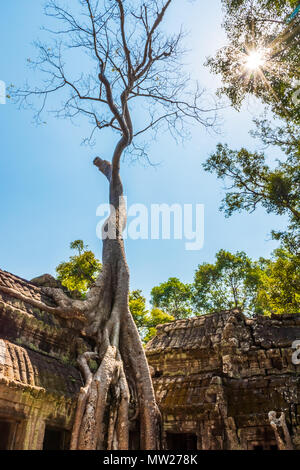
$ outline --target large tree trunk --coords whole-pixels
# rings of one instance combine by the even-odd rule
[[[129,309],[129,271],[126,260],[122,235],[126,222],[126,209],[123,197],[123,190],[118,170],[113,174],[110,163],[96,158],[97,167],[107,176],[110,183],[110,203],[113,209],[103,228],[105,233],[110,227],[110,236],[103,240],[103,269],[95,285],[91,290],[85,305],[84,313],[87,318],[86,334],[95,344],[93,351],[83,353],[78,360],[85,382],[80,392],[71,441],[71,449],[129,449],[129,430],[140,429],[140,449],[159,449],[160,435],[160,414],[155,401],[155,397],[148,365],[141,340]],[[97,371],[93,373],[88,365],[91,359],[97,362]],[[111,238],[112,228],[116,236]]]

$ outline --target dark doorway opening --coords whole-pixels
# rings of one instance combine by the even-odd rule
[[[167,446],[167,450],[197,450],[197,438],[196,434],[176,433],[167,433],[166,440]]]
[[[68,449],[68,434],[65,430],[59,429],[54,428],[46,426],[44,437],[43,448],[43,450],[61,450]]]
[[[272,451],[279,450],[275,439],[274,438],[274,433],[271,427],[263,427],[253,428],[252,433],[253,431],[253,438],[247,442],[247,450],[251,450],[259,452],[264,451]]]
[[[11,423],[4,421],[0,421],[0,450],[9,450],[10,448],[11,425]]]
[[[257,452],[264,451],[273,451],[278,450],[278,446],[277,446],[276,442],[272,442],[255,441],[257,442],[252,442],[248,443],[248,450],[252,450]]]
[[[255,445],[253,448],[254,451],[263,451],[264,449],[262,445]]]
[[[139,421],[137,421],[134,428],[129,431],[129,450],[140,450],[140,425]]]

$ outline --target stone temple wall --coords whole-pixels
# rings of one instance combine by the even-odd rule
[[[245,318],[239,311],[229,311],[183,320],[160,326],[157,335],[147,346],[146,351],[153,377],[153,383],[163,419],[163,448],[180,450],[191,449],[267,449],[281,447],[282,442],[288,446],[300,449],[300,367],[292,363],[292,343],[300,338],[300,314],[271,317]],[[54,316],[51,309],[55,304],[52,298],[46,297],[40,287],[11,274],[0,270],[0,449],[68,449],[79,390],[83,383],[76,363],[77,353],[92,349],[81,334],[83,324]],[[269,411],[284,412],[285,422],[279,426],[275,418],[273,428],[268,418]]]
[[[53,305],[53,300],[42,295],[39,288],[28,282],[9,273],[0,270],[0,449],[59,449],[68,448],[77,402],[77,398],[82,382],[80,374],[76,366],[76,340],[78,333],[76,326],[49,313],[47,309]]]
[[[278,428],[278,432],[274,432],[268,417],[269,411],[284,412],[287,429],[292,441],[292,447],[300,450],[300,365],[294,365],[292,361],[292,343],[296,340],[300,340],[300,314],[268,317],[247,318],[238,311],[227,311],[175,322],[158,327],[158,335],[147,345],[146,353],[152,370],[154,387],[163,418],[164,448],[176,447],[177,442],[185,442],[186,448],[211,449],[255,449],[259,450],[280,448],[281,440],[285,440],[282,429]]]

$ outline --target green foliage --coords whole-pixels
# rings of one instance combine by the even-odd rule
[[[294,1],[239,0],[235,1],[223,0],[225,17],[223,25],[228,39],[228,45],[219,50],[215,57],[211,57],[206,61],[213,73],[221,75],[223,84],[218,93],[228,97],[236,108],[240,108],[245,97],[249,94],[253,94],[270,107],[277,116],[298,122],[300,118],[299,108],[292,98],[298,88],[300,53],[297,37],[299,33],[299,13],[291,23],[287,22],[288,17],[293,11],[298,2]],[[252,73],[243,69],[243,59],[250,51],[259,49],[265,51],[266,60],[259,71]]]
[[[158,325],[171,322],[177,319],[189,317],[192,313],[199,314],[204,314],[228,309],[239,308],[247,314],[269,314],[293,313],[300,310],[300,261],[298,256],[284,249],[280,249],[275,251],[271,259],[260,259],[258,263],[253,261],[243,252],[238,252],[234,254],[221,249],[216,255],[216,260],[215,264],[201,263],[196,270],[193,285],[185,285],[176,278],[171,278],[152,289],[151,296],[152,310],[147,309],[146,300],[141,290],[135,290],[130,293],[129,302],[129,307],[142,339],[145,344],[156,335]],[[60,264],[57,269],[58,275],[63,285],[72,291],[79,291],[83,297],[101,271],[101,264],[87,248],[81,240],[76,240],[70,244],[71,249],[76,250],[77,254],[70,257],[69,261]]]
[[[158,286],[154,287],[151,292],[151,303],[153,307],[158,308],[171,315],[176,319],[185,318],[189,316],[192,311],[190,301],[191,303],[191,286],[183,283],[178,279],[174,277],[170,277],[167,282],[162,283]]]
[[[287,228],[281,232],[271,232],[274,239],[281,240],[284,247],[295,253],[299,250],[300,242],[300,137],[299,132],[300,114],[299,97],[295,99],[300,90],[300,50],[297,38],[299,31],[299,12],[290,23],[287,19],[299,2],[293,0],[287,1],[253,0],[224,0],[225,16],[224,26],[229,44],[218,51],[215,57],[207,59],[212,72],[221,74],[223,86],[218,93],[228,96],[234,106],[239,109],[245,97],[249,94],[256,96],[282,121],[275,127],[264,117],[254,120],[256,128],[251,134],[262,141],[264,147],[273,146],[279,153],[275,164],[269,165],[264,153],[251,152],[246,149],[232,150],[226,145],[219,144],[215,152],[203,166],[206,171],[215,172],[218,178],[228,181],[230,185],[220,209],[229,217],[233,212],[245,210],[252,213],[260,203],[268,212],[288,216],[289,220]],[[246,70],[242,60],[252,50],[265,50],[264,62],[259,69],[250,73]]]
[[[169,323],[175,320],[173,316],[168,314],[157,308],[153,308],[150,313],[148,320],[147,327],[148,330],[146,335],[144,339],[145,344],[146,343],[156,335],[157,330],[157,326],[162,324]]]
[[[57,278],[61,281],[62,285],[72,292],[79,292],[83,298],[88,290],[95,281],[101,271],[102,267],[101,263],[97,260],[95,256],[81,240],[76,240],[69,245],[71,249],[77,251],[76,255],[71,256],[69,261],[61,263],[56,269],[58,276]],[[141,290],[135,290],[130,293],[129,300],[129,308],[138,329],[141,337],[145,343],[151,339],[156,333],[156,327],[160,324],[173,321],[175,318],[159,309],[154,308],[149,312],[146,305],[146,300]]]
[[[262,10],[267,9],[271,10],[273,9],[279,14],[288,6],[292,7],[296,7],[298,5],[299,1],[300,0],[259,0],[259,4],[262,9]],[[227,0],[223,2],[227,4],[228,11],[234,11],[246,4],[246,0]]]
[[[240,308],[246,313],[262,313],[256,301],[257,295],[257,290],[259,283],[259,268],[248,258],[244,252],[238,252],[234,254],[224,250],[220,250],[216,255],[216,261],[214,264],[204,263],[199,265],[195,273],[193,288],[193,304],[195,311],[199,314],[205,314],[217,311],[236,308]]]
[[[229,216],[236,211],[245,210],[252,213],[260,203],[267,211],[280,215],[289,215],[289,225],[286,231],[279,233],[273,232],[274,238],[285,240],[285,245],[289,245],[289,250],[295,249],[299,238],[300,210],[300,170],[299,149],[296,148],[294,154],[289,147],[289,154],[284,161],[277,161],[275,168],[270,168],[266,163],[265,155],[261,153],[251,152],[243,148],[238,151],[233,151],[226,145],[219,144],[215,153],[204,163],[204,170],[216,173],[217,177],[223,180],[230,181],[231,185],[221,205],[221,209]],[[286,146],[286,141],[282,140],[281,147]],[[281,139],[285,138],[281,134]],[[290,134],[287,138],[291,138]]]
[[[257,300],[264,314],[269,314],[296,313],[300,311],[300,261],[299,256],[293,254],[283,249],[279,249],[274,251],[272,259],[260,259],[260,264],[261,268],[260,275],[260,281]]]
[[[140,335],[146,344],[156,333],[156,328],[159,324],[168,323],[174,321],[174,317],[164,312],[157,308],[153,308],[150,312],[147,310],[145,297],[143,297],[141,290],[136,290],[130,293],[129,303],[129,307],[132,315],[139,331]]]
[[[261,258],[258,262],[253,261],[243,252],[231,253],[220,249],[216,256],[216,263],[212,264],[204,263],[198,266],[195,275],[193,289],[193,305],[196,312],[203,314],[226,309],[239,308],[248,315],[259,314],[268,315],[272,314],[295,313],[300,311],[300,261],[298,256],[283,249],[276,249],[270,259]]]
[[[70,244],[70,248],[78,253],[70,257],[69,261],[60,263],[56,269],[58,280],[70,291],[78,291],[83,297],[97,278],[102,268],[100,261],[96,258],[93,252],[89,250],[82,240],[76,240]]]
[[[143,329],[147,328],[148,314],[148,310],[146,306],[146,299],[142,294],[142,290],[135,290],[130,293],[129,300],[129,305],[130,311],[137,326],[141,334],[143,331]]]

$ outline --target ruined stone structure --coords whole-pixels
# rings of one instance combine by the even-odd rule
[[[207,450],[220,449],[254,449],[258,450],[300,448],[300,365],[294,365],[292,361],[292,343],[300,338],[300,315],[289,315],[248,319],[238,311],[231,311],[212,314],[163,325],[158,328],[158,333],[147,346],[147,354],[148,360],[153,369],[153,380],[157,398],[163,417],[164,447]]]
[[[300,449],[300,366],[293,365],[291,344],[300,338],[300,315],[279,316],[275,318],[260,317],[255,319],[247,319],[239,311],[223,312],[176,322],[158,327],[158,335],[147,345],[147,356],[153,372],[153,380],[158,402],[162,413],[164,447],[171,449],[264,449],[289,447]],[[51,310],[55,305],[52,299],[43,295],[38,282],[32,283],[0,270],[0,449],[68,449],[79,390],[83,383],[76,363],[78,348],[82,351],[90,349],[80,333],[82,326],[78,320],[72,321],[56,317]],[[138,448],[138,435],[131,437],[132,448]]]
[[[42,295],[38,287],[6,272],[0,271],[0,449],[64,449],[69,447],[69,442],[79,389],[82,384],[80,374],[76,366],[76,339],[78,335],[77,325],[51,315],[52,300]]]

